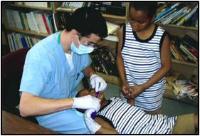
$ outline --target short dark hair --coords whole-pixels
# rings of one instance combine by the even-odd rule
[[[137,10],[141,10],[147,12],[149,16],[153,17],[156,13],[157,7],[157,2],[153,1],[155,2],[151,1],[137,1],[135,2],[130,2],[130,8],[135,8]]]
[[[77,9],[67,20],[65,25],[65,29],[69,31],[73,29],[76,29],[81,35],[82,36],[87,36],[91,34],[92,33],[96,34],[102,38],[106,37],[108,35],[106,21],[99,11],[95,10],[94,8],[88,7],[84,7]]]

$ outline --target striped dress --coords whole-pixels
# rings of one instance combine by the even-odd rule
[[[98,117],[100,117],[106,120],[113,125],[113,126],[119,134],[171,134],[173,130],[177,116],[172,117],[168,117],[164,115],[159,114],[157,115],[153,115],[147,114],[139,108],[134,106],[132,106],[125,101],[119,98],[114,97],[110,99],[111,101],[110,103],[98,112]]]
[[[165,34],[163,29],[157,26],[156,27],[151,37],[145,40],[142,40],[137,37],[136,33],[132,31],[130,24],[127,24],[124,31],[125,35],[124,36],[124,42],[122,50],[122,54],[125,70],[126,78],[128,82],[129,86],[139,85],[144,83],[148,81],[152,76],[156,72],[161,68],[160,49],[163,38]],[[162,98],[165,88],[165,82],[164,78],[163,78],[155,84],[150,87],[138,96],[136,97],[135,102],[135,106],[137,106],[146,111],[152,111],[156,110],[160,108],[162,104]]]

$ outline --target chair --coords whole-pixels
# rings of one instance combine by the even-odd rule
[[[22,48],[24,49],[20,49],[14,52],[12,52],[2,57],[2,97],[2,110],[4,110],[13,113],[20,116],[18,108],[15,107],[18,106],[20,98],[20,94],[19,89],[24,65],[25,59],[28,49]],[[26,119],[33,121],[33,122],[37,122],[33,117],[29,117]]]

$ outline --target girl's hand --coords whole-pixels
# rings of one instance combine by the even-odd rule
[[[122,86],[122,92],[125,97],[128,97],[129,91],[129,87],[128,83],[124,83]]]
[[[146,88],[142,85],[134,85],[136,86],[131,86],[129,89],[130,97],[133,98],[137,97],[138,95],[142,93],[145,89]]]

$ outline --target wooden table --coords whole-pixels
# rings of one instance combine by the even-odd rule
[[[2,134],[55,134],[57,133],[50,130],[40,126],[37,124],[23,118],[10,113],[5,111],[2,111]]]

